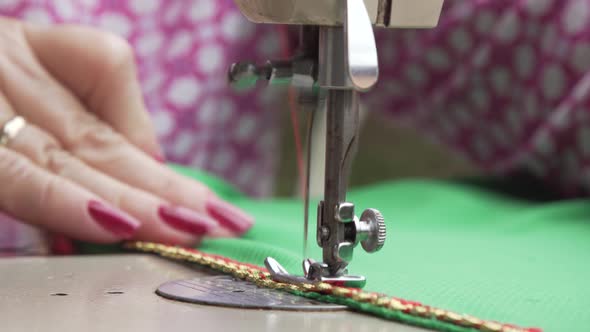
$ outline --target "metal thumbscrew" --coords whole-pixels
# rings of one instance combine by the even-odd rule
[[[369,253],[373,253],[379,251],[384,245],[386,237],[386,226],[382,215],[377,209],[367,209],[361,215],[358,228],[359,229],[358,234],[360,242],[364,250]]]

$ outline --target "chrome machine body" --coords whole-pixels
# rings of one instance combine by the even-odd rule
[[[230,82],[237,87],[253,86],[260,80],[266,80],[271,84],[291,84],[299,91],[299,102],[314,109],[323,104],[327,112],[326,149],[324,196],[318,207],[317,226],[317,242],[324,252],[321,263],[306,258],[303,263],[304,276],[292,276],[273,258],[267,258],[265,264],[275,279],[287,282],[310,283],[324,282],[355,287],[364,287],[365,277],[348,275],[347,266],[352,259],[354,248],[360,243],[363,249],[370,253],[378,251],[384,245],[386,234],[383,216],[376,209],[367,209],[358,218],[355,213],[355,206],[346,200],[347,185],[351,164],[356,150],[359,127],[359,93],[368,91],[377,83],[379,72],[376,44],[373,27],[390,28],[429,28],[437,25],[444,0],[234,0],[242,12],[251,22],[262,23],[300,25],[300,50],[292,59],[285,61],[270,61],[261,65],[244,62],[234,64],[229,73]],[[307,236],[307,203],[309,199],[306,194],[305,236]],[[307,179],[309,183],[309,165]]]

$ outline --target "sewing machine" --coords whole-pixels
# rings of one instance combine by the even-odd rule
[[[209,282],[227,283],[205,271],[147,256],[116,256],[47,258],[20,258],[0,261],[0,271],[11,271],[3,274],[2,284],[7,285],[0,306],[3,328],[9,331],[41,330],[46,331],[192,331],[197,327],[210,331],[264,330],[297,331],[305,330],[332,331],[368,330],[373,331],[424,331],[416,328],[347,311],[341,306],[322,303],[300,303],[244,285],[231,284],[224,290],[196,292]],[[376,209],[367,209],[357,218],[354,204],[346,201],[347,181],[356,146],[358,129],[359,93],[368,91],[378,80],[377,48],[372,26],[387,28],[433,27],[437,24],[443,0],[235,0],[242,13],[253,22],[301,25],[299,52],[289,61],[270,61],[264,64],[238,63],[230,69],[231,84],[241,87],[253,86],[262,79],[272,84],[289,84],[297,89],[301,108],[325,109],[327,123],[324,197],[318,207],[317,226],[317,244],[324,250],[321,263],[305,258],[303,276],[290,275],[276,260],[269,258],[265,262],[274,279],[287,282],[308,283],[324,282],[357,287],[364,286],[365,277],[348,275],[347,266],[358,243],[366,252],[377,252],[385,243],[385,226],[383,218]],[[278,310],[238,310],[202,304],[221,293],[232,297],[226,297],[227,302],[218,305],[226,306],[281,309],[280,304],[295,308]],[[168,291],[168,298],[199,303],[188,305],[154,296],[153,291],[159,284],[160,295]],[[204,280],[201,284],[182,285],[196,280]],[[287,310],[306,311],[305,315]],[[307,235],[307,215],[304,229]]]
[[[229,70],[229,81],[238,88],[252,87],[263,79],[272,85],[291,84],[298,92],[298,100],[302,107],[311,109],[312,119],[308,132],[312,132],[316,108],[325,109],[326,117],[324,195],[317,209],[317,243],[323,250],[323,259],[320,263],[306,257],[303,263],[303,276],[292,276],[271,256],[264,263],[276,281],[307,283],[324,282],[362,288],[367,280],[362,276],[348,275],[347,267],[353,256],[353,250],[360,243],[365,252],[372,253],[380,250],[386,240],[386,230],[383,216],[377,209],[367,209],[357,218],[354,204],[346,201],[347,183],[353,158],[356,150],[359,127],[359,93],[368,91],[377,83],[379,72],[378,58],[373,26],[384,28],[422,28],[433,27],[437,24],[444,0],[292,0],[288,1],[264,0],[235,0],[242,13],[250,20],[257,23],[300,25],[300,49],[291,60],[268,61],[261,65],[245,62],[236,63]],[[307,244],[309,192],[305,196],[304,244],[306,253]],[[309,190],[311,138],[308,134],[306,188]]]

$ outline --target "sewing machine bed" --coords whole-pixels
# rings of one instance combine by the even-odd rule
[[[373,255],[356,252],[349,272],[365,275],[368,280],[366,289],[478,317],[525,326],[541,327],[546,331],[577,331],[590,326],[590,263],[590,204],[585,200],[550,203],[540,203],[517,199],[472,185],[449,182],[421,180],[409,180],[382,184],[352,191],[348,197],[360,208],[377,207],[385,214],[388,227],[388,241],[382,251]],[[182,328],[190,325],[202,327],[230,327],[232,320],[220,317],[235,317],[239,326],[254,324],[260,329],[284,317],[287,324],[271,325],[284,330],[302,318],[295,313],[256,313],[226,309],[210,309],[182,304],[172,304],[153,295],[152,291],[160,282],[175,278],[194,276],[191,270],[139,255],[131,270],[152,271],[135,278],[131,272],[110,276],[101,272],[104,279],[94,279],[88,274],[88,284],[81,282],[84,278],[74,275],[85,293],[72,315],[63,307],[49,305],[55,300],[73,301],[74,296],[66,299],[45,297],[49,291],[61,291],[57,288],[25,293],[21,301],[0,309],[0,320],[6,322],[6,309],[12,309],[11,322],[17,317],[28,318],[28,314],[16,314],[12,308],[17,304],[35,314],[48,312],[57,317],[81,321],[87,315],[116,328],[117,324],[108,320],[117,318],[122,326],[142,328],[136,331]],[[181,168],[177,170],[206,182],[220,194],[256,216],[257,224],[243,239],[207,239],[199,249],[260,266],[266,256],[273,256],[293,273],[300,273],[302,254],[302,203],[294,200],[255,201],[245,197],[223,182],[204,174]],[[36,269],[22,267],[13,272],[24,275],[22,283],[17,276],[2,282],[2,293],[8,285],[17,283],[21,290],[48,283],[46,269],[57,269],[48,263]],[[133,291],[127,296],[112,298],[103,293],[108,289],[119,286]],[[83,258],[76,261],[98,273],[95,263],[115,258]],[[320,252],[313,243],[315,226],[310,231],[310,254],[320,259]],[[99,304],[104,301],[124,301],[115,310]],[[319,321],[333,317],[350,317],[337,313],[317,315]],[[5,261],[0,268],[0,275],[4,280],[8,272]],[[88,246],[84,250],[105,252],[105,248]],[[386,322],[393,330],[406,331],[394,323]],[[384,321],[366,317],[368,324]],[[354,313],[352,320],[361,319]],[[75,290],[73,278],[69,284]],[[65,264],[59,260],[52,264]]]
[[[247,331],[279,331],[284,332],[308,330],[331,331],[363,331],[366,327],[372,331],[420,332],[424,330],[391,323],[387,321],[347,311],[333,312],[299,312],[235,309],[189,304],[167,300],[156,295],[154,291],[159,285],[170,280],[191,278],[203,276],[203,272],[148,255],[102,255],[46,258],[13,258],[0,260],[0,331],[21,332],[29,331],[50,332],[99,331],[120,332]]]

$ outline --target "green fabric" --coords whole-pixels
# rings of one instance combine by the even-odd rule
[[[359,209],[372,207],[380,209],[386,219],[388,227],[388,240],[382,251],[372,255],[363,253],[359,245],[349,271],[367,276],[368,282],[365,289],[375,291],[441,308],[492,320],[542,328],[546,331],[577,331],[590,329],[590,204],[582,200],[553,203],[533,203],[486,191],[473,185],[423,180],[409,180],[383,184],[352,191],[348,197]],[[177,168],[181,172],[205,182],[222,196],[254,215],[257,221],[255,227],[242,239],[211,239],[204,241],[200,249],[206,252],[220,254],[240,261],[261,265],[265,257],[273,256],[291,272],[301,274],[303,221],[302,202],[295,200],[254,201],[244,196],[227,184],[200,172]],[[311,225],[310,230],[310,252],[314,258],[322,258],[315,242],[315,226]],[[310,215],[315,216],[316,202],[312,202]]]
[[[394,182],[352,191],[348,198],[360,208],[379,208],[386,218],[388,229],[388,241],[381,252],[370,255],[356,249],[350,272],[366,275],[368,279],[366,290],[372,290],[442,308],[479,317],[526,326],[537,326],[549,331],[578,331],[590,328],[590,204],[583,200],[542,204],[516,200],[486,191],[470,185],[420,180]],[[291,272],[301,273],[303,223],[301,202],[294,200],[255,201],[240,195],[234,190],[224,187],[219,193],[256,217],[256,225],[244,238],[206,240],[200,249],[206,252],[224,255],[240,261],[261,265],[266,256],[273,256]],[[315,243],[312,225],[310,235],[310,251],[315,258],[322,258]],[[315,201],[309,214],[315,217]]]

